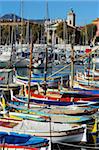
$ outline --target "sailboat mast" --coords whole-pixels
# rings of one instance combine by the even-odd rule
[[[30,28],[30,24],[28,19],[26,30],[26,42],[29,46],[29,38]]]
[[[14,40],[16,46],[16,26],[14,26]],[[14,14],[14,24],[17,20]]]
[[[31,39],[30,50],[30,57],[29,70],[29,75],[28,88],[28,109],[29,107],[30,98],[30,94],[31,82],[31,76],[32,64],[32,60],[33,46],[33,41]]]
[[[48,54],[48,50],[46,46],[45,59],[45,65],[44,69],[45,67],[44,72],[44,95],[46,95],[47,85],[46,81],[47,77],[47,66]]]
[[[71,79],[70,83],[71,82],[70,87],[72,90],[73,86],[74,76],[74,51],[73,44],[71,44]]]
[[[14,31],[14,27],[12,25],[11,37],[11,49],[10,62],[10,66],[8,67],[12,67],[12,63],[13,59],[12,61],[13,53],[13,43]]]
[[[72,90],[74,83],[74,41],[75,31],[72,36],[71,47],[71,76],[70,87]]]
[[[23,39],[23,0],[21,0],[20,8],[21,20],[21,34],[20,32],[21,40],[20,38],[21,46],[21,54],[22,52],[23,47],[22,49]]]
[[[46,81],[47,77],[47,70],[48,56],[48,47],[47,49],[48,45],[48,40],[45,42],[47,42],[45,52],[45,60],[44,73],[44,95],[46,95],[47,85]],[[47,24],[47,28],[49,28],[49,23],[48,19],[49,19],[48,6],[48,2],[46,0],[46,18]],[[48,38],[49,40],[49,37]]]
[[[63,33],[64,43],[64,47],[65,57],[67,58],[66,50],[67,38],[67,24],[66,19],[64,19],[63,28]],[[66,59],[65,61],[67,61]]]

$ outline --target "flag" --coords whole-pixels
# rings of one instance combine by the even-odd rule
[[[91,49],[86,49],[85,52],[87,53],[91,52]]]

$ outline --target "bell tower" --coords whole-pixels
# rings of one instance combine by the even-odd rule
[[[67,16],[67,21],[68,25],[75,26],[75,14],[72,8],[68,13]]]

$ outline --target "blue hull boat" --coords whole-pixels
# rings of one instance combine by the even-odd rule
[[[48,146],[48,142],[49,142],[47,139],[39,137],[33,136],[26,134],[21,134],[13,132],[8,132],[10,133],[4,132],[0,132],[0,145],[4,144],[11,145],[20,146],[35,147],[42,147],[46,145],[47,146]]]

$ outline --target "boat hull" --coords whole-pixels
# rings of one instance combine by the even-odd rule
[[[75,125],[75,124],[71,126],[71,125],[64,124],[60,124],[58,123],[54,125],[54,123],[46,122],[48,123],[44,122],[43,123],[41,122],[33,122],[35,121],[31,122],[27,121],[26,123],[24,122],[23,122],[19,125],[16,126],[11,129],[12,128],[8,128],[2,127],[0,125],[0,131],[4,131],[11,132],[11,131],[22,134],[23,133],[24,133],[34,136],[45,138],[52,141],[52,143],[63,142],[65,143],[70,142],[70,143],[73,142],[86,142],[87,138],[86,140],[86,127],[85,125],[79,126]],[[62,127],[62,129],[59,128]],[[38,124],[40,125],[37,125]]]

